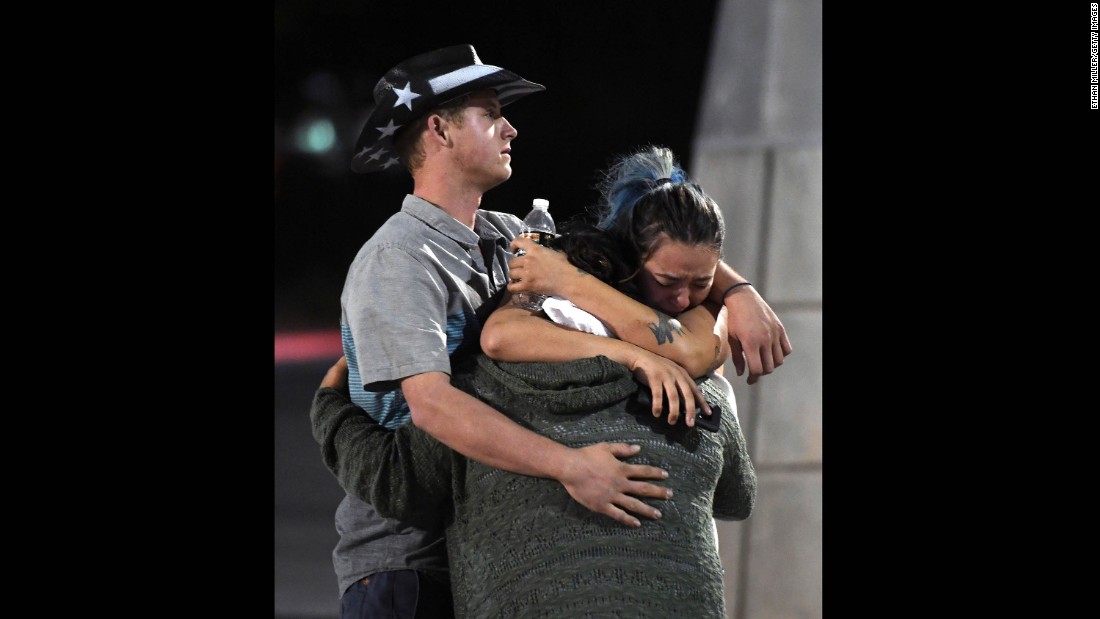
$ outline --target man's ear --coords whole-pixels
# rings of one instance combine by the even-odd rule
[[[427,123],[431,139],[435,140],[440,146],[448,147],[451,146],[450,136],[451,124],[444,118],[438,114],[431,114],[427,119]]]

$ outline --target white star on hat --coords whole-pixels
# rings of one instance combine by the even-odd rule
[[[362,157],[373,150],[375,148],[368,146],[364,146],[362,150],[355,156],[358,157]]]
[[[392,119],[390,119],[388,125],[385,127],[377,127],[375,128],[381,132],[379,139],[389,136],[393,136],[396,130],[403,125],[397,125],[395,126]]]
[[[392,157],[383,164],[382,169],[386,169],[392,165],[398,164],[399,160],[395,157]]]
[[[372,161],[377,160],[387,151],[385,149],[381,149],[371,155],[371,156],[367,159]]]
[[[394,89],[394,91],[397,95],[397,100],[394,105],[394,108],[402,104],[406,105],[411,112],[412,108],[412,100],[422,95],[420,95],[412,91],[411,90],[411,82],[408,82],[404,88],[405,89]]]

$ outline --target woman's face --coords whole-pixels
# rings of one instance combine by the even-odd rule
[[[643,296],[648,304],[671,316],[675,316],[687,309],[697,306],[705,300],[710,290],[719,257],[718,253],[710,246],[705,244],[691,245],[669,239],[667,235],[661,234],[655,244],[657,248],[643,264],[638,276],[638,283]]]

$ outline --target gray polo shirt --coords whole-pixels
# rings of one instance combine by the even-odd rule
[[[408,194],[399,212],[390,217],[362,247],[350,267],[341,298],[343,345],[349,368],[349,384],[352,400],[386,428],[398,428],[410,420],[409,410],[399,386],[400,379],[433,370],[453,374],[472,368],[475,354],[480,351],[481,326],[496,305],[508,279],[509,243],[521,232],[522,220],[511,214],[478,210],[474,231],[424,199]],[[442,530],[426,531],[378,515],[369,504],[349,495],[344,498],[336,512],[336,524],[340,539],[333,554],[341,594],[356,581],[377,572],[411,568],[446,576],[447,562]]]

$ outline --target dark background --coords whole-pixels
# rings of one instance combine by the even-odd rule
[[[412,184],[407,172],[397,167],[381,173],[360,176],[349,171],[350,152],[371,104],[371,88],[387,69],[405,58],[437,47],[472,43],[483,63],[504,67],[548,88],[506,107],[503,112],[519,133],[513,144],[513,177],[484,196],[482,208],[524,215],[535,197],[548,198],[554,218],[560,223],[595,202],[597,173],[619,155],[649,143],[671,147],[689,173],[699,98],[707,65],[716,2],[572,2],[386,3],[343,0],[321,3],[298,0],[278,0],[275,4],[275,164],[275,331],[338,327],[339,298],[347,268],[361,245],[387,217],[396,212]],[[332,149],[318,154],[300,148],[298,138],[311,121],[329,119],[335,139]]]

